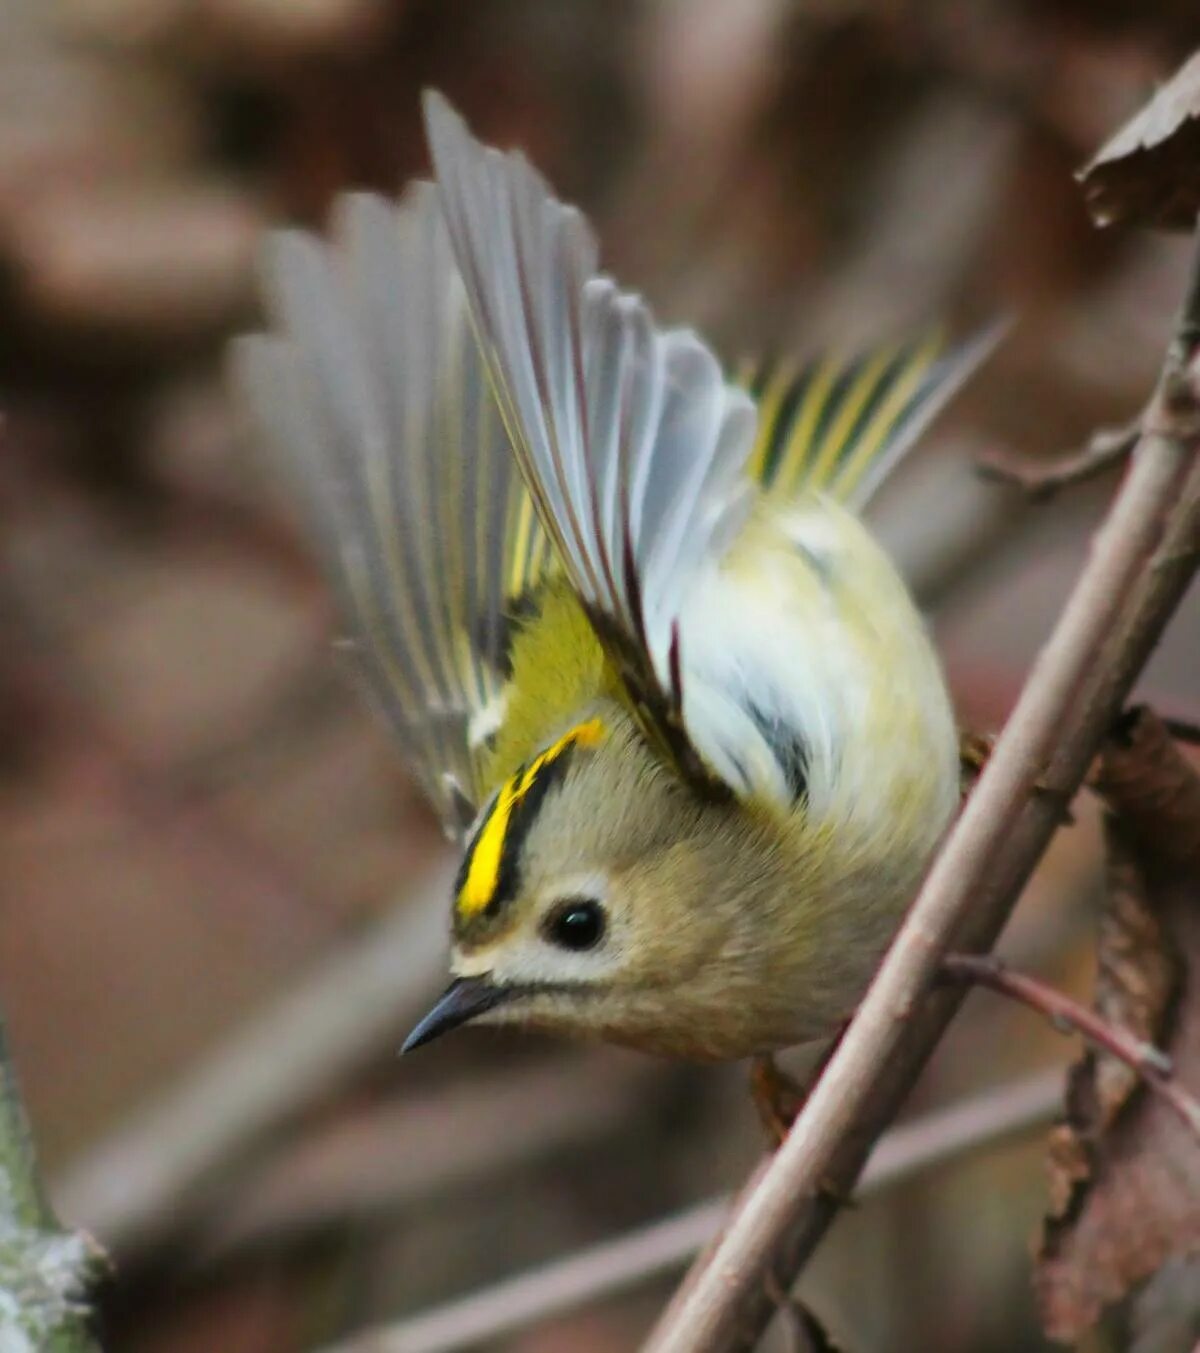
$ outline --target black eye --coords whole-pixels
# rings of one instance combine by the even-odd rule
[[[605,928],[605,913],[599,902],[588,898],[572,898],[561,903],[547,918],[545,932],[551,942],[565,949],[580,952],[593,948],[602,938]]]

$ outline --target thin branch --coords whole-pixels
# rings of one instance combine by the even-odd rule
[[[849,1191],[873,1140],[895,1113],[961,1001],[961,992],[929,994],[942,955],[952,946],[973,951],[990,948],[1060,821],[1062,805],[1075,794],[1097,747],[1193,577],[1200,546],[1200,408],[1194,391],[1193,350],[1181,337],[1195,328],[1200,311],[1183,316],[1129,472],[1095,541],[1089,560],[965,809],[949,835],[861,1006],[791,1133],[728,1228],[710,1260],[666,1313],[647,1347],[655,1353],[695,1353],[751,1347],[772,1314],[762,1289],[766,1272],[798,1274]],[[1193,267],[1200,275],[1200,249]]]
[[[1158,1047],[1140,1040],[1106,1020],[1097,1012],[1036,978],[1010,970],[995,956],[951,954],[943,959],[942,969],[950,979],[984,987],[1018,1001],[1041,1014],[1058,1030],[1079,1035],[1127,1065],[1174,1110],[1200,1141],[1200,1103],[1174,1079],[1174,1068],[1170,1056]]]
[[[655,1279],[685,1263],[716,1234],[731,1201],[724,1195],[689,1208],[673,1216],[384,1328],[359,1334],[323,1353],[445,1353],[497,1338],[600,1298],[609,1297]],[[881,1140],[858,1190],[863,1197],[905,1181],[917,1173],[1008,1140],[1048,1121],[1062,1105],[1062,1074],[1057,1069],[996,1088],[893,1129]]]
[[[51,1211],[40,1180],[27,1119],[12,1067],[4,1027],[0,1020],[0,1349],[40,1350],[44,1353],[92,1353],[96,1348],[88,1329],[88,1295],[100,1263],[98,1250],[81,1234],[64,1231]]]
[[[444,944],[444,897],[448,895],[449,880],[439,868],[376,924],[252,1020],[198,1066],[66,1170],[52,1190],[61,1212],[96,1233],[119,1259],[127,1260],[180,1221],[180,1212],[195,1203],[206,1180],[340,1081],[348,1069],[398,1038],[429,995]]]
[[[1089,480],[1130,456],[1142,435],[1143,419],[1141,415],[1123,427],[1096,430],[1081,451],[1046,462],[1026,456],[1006,452],[992,451],[979,458],[977,465],[980,474],[989,479],[1019,488],[1033,501],[1048,499],[1064,488]]]

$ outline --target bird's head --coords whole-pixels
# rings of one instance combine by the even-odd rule
[[[407,1038],[406,1051],[465,1023],[515,1023],[662,1051],[705,1056],[694,1035],[713,1018],[696,1004],[716,998],[698,975],[724,966],[716,960],[727,953],[738,908],[721,902],[736,872],[729,869],[734,840],[727,807],[705,803],[649,750],[627,714],[606,702],[596,713],[571,728],[518,770],[496,793],[475,824],[456,880],[453,907],[452,984]]]

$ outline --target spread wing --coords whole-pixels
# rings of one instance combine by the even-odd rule
[[[274,333],[244,338],[235,349],[235,371],[260,430],[281,454],[305,505],[341,603],[348,657],[389,719],[425,791],[453,836],[461,833],[485,795],[479,780],[481,741],[500,718],[508,607],[540,578],[552,555],[519,473],[478,351],[432,184],[417,184],[397,206],[375,196],[353,195],[340,200],[332,245],[295,230],[273,234],[266,249],[265,292]]]
[[[727,792],[700,758],[683,723],[682,667],[677,622],[683,601],[702,564],[721,553],[744,521],[754,490],[744,471],[754,436],[755,412],[748,394],[726,381],[714,355],[691,330],[658,331],[644,302],[597,272],[597,247],[582,215],[557,200],[521,154],[503,154],[478,144],[446,101],[430,93],[425,102],[428,134],[449,235],[513,449],[544,528],[620,675],[651,742],[698,788],[713,795]]]

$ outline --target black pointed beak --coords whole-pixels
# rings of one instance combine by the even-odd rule
[[[401,1054],[405,1054],[464,1024],[507,1000],[516,994],[516,989],[493,985],[486,977],[467,977],[454,980],[407,1036],[401,1048]]]

